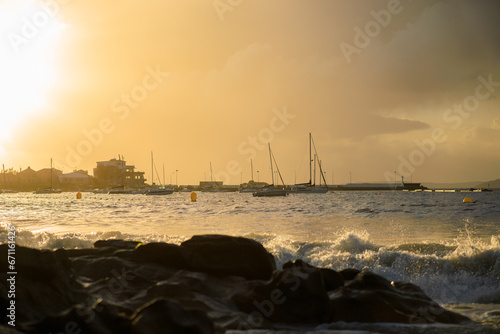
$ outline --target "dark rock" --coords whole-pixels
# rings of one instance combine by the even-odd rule
[[[182,333],[203,334],[209,334],[214,333],[214,327],[206,313],[196,310],[187,310],[179,304],[165,299],[156,299],[143,306],[131,317],[133,326],[132,333],[140,334],[161,333],[184,334]]]
[[[293,262],[288,261],[283,265],[283,269],[296,268],[302,269],[307,272],[311,272],[319,270],[321,272],[324,288],[325,286],[326,291],[331,291],[336,289],[344,285],[344,278],[337,272],[331,269],[323,268],[318,268],[308,264],[302,260],[298,259]]]
[[[37,333],[96,333],[101,334],[128,333],[131,329],[131,321],[119,314],[119,310],[114,306],[106,303],[101,302],[94,306],[88,307],[78,305],[56,316],[49,316],[42,321],[34,325],[25,327],[23,332],[36,334]]]
[[[380,276],[368,271],[360,271],[353,279],[346,283],[346,287],[353,289],[360,290],[392,290],[393,288],[390,281],[381,276]]]
[[[158,264],[169,268],[182,269],[189,269],[193,260],[190,252],[184,248],[176,245],[164,243],[151,243],[149,244],[141,245],[135,249],[135,261],[140,262],[149,262]]]
[[[97,280],[115,276],[119,273],[125,268],[131,267],[131,265],[119,258],[112,256],[108,257],[96,258],[79,258],[72,261],[73,266],[78,276],[89,278],[93,280]]]
[[[423,323],[461,323],[470,319],[444,309],[434,302],[420,290],[415,289],[414,285],[393,284],[383,277],[367,271],[361,271],[343,287],[328,294],[334,309],[334,321],[357,322],[387,322],[412,324]]]
[[[403,293],[407,294],[407,295],[426,300],[431,301],[432,301],[432,299],[426,295],[424,291],[419,287],[418,286],[411,283],[405,282],[390,282],[392,283],[390,284]]]
[[[201,236],[196,236],[182,243],[180,246],[195,254],[197,262],[193,263],[193,267],[197,270],[219,276],[230,276],[232,275],[244,277],[250,280],[256,279],[265,280],[269,279],[276,268],[273,256],[265,250],[261,244],[253,240],[240,237],[236,237],[220,235],[203,235]]]
[[[248,299],[243,298],[235,299],[239,304],[238,306],[244,311],[268,320],[274,323],[305,324],[318,324],[328,322],[332,315],[332,309],[330,304],[325,286],[323,274],[320,269],[313,267],[302,261],[297,261],[293,263],[289,262],[284,265],[282,270],[278,270],[274,272],[272,279],[264,284],[260,283],[255,284],[253,292]]]
[[[77,281],[64,250],[53,251],[32,249],[16,245],[15,262],[16,273],[15,278],[16,323],[23,323],[40,321],[49,315],[56,315],[78,303],[86,297],[83,287]],[[0,285],[7,284],[7,270],[0,274]],[[1,256],[0,263],[1,268],[7,268],[7,256]],[[7,254],[7,245],[0,245],[0,254]],[[2,304],[6,303],[7,293],[2,294]],[[7,323],[6,317],[2,317],[0,322]],[[6,285],[4,292],[8,291]]]
[[[349,268],[339,271],[338,273],[343,277],[344,281],[349,281],[355,278],[361,271],[356,269]]]
[[[140,241],[134,241],[117,239],[113,239],[111,240],[99,240],[94,243],[94,248],[102,248],[106,247],[118,249],[134,249],[138,246],[142,244]]]
[[[394,322],[410,324],[433,323],[459,323],[469,319],[445,310],[435,303],[418,287],[410,283],[392,282],[371,272],[348,269],[339,272],[329,269],[314,267],[301,260],[285,263],[282,270],[276,270],[273,258],[258,242],[242,238],[210,235],[195,237],[179,246],[163,243],[152,243],[132,249],[132,245],[115,244],[86,250],[71,250],[43,251],[16,246],[16,330],[29,333],[49,332],[56,333],[79,332],[88,333],[222,333],[228,330],[274,329],[322,326],[334,321],[357,322]],[[8,305],[6,275],[0,272],[0,307],[5,309]],[[6,325],[6,317],[0,321],[0,332]],[[6,257],[0,257],[0,265],[7,266]],[[0,245],[0,254],[7,252],[6,245]]]

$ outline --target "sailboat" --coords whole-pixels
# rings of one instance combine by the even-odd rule
[[[144,194],[147,195],[168,195],[173,193],[175,191],[172,189],[167,189],[164,185],[160,185],[150,189]],[[152,179],[152,184],[154,187],[154,167],[153,152],[151,152],[151,159]],[[159,181],[161,180],[157,174],[158,180]]]
[[[301,184],[296,184],[294,189],[291,190],[291,193],[299,194],[328,193],[328,188],[327,183],[322,170],[321,161],[317,157],[317,153],[311,133],[309,133],[309,171],[310,177],[309,182]],[[316,187],[315,183],[316,175],[316,160],[318,160],[318,164],[320,171],[320,187]],[[315,152],[313,161],[312,157],[312,150],[313,146]],[[321,185],[321,179],[325,180],[324,181],[324,189]],[[313,176],[313,168],[312,164],[314,161],[314,179]]]
[[[53,164],[52,159],[51,157],[50,166],[50,188],[48,189],[36,191],[35,194],[55,194],[62,193],[62,190],[57,189],[53,189]]]
[[[216,183],[215,178],[213,175],[211,161],[210,164],[210,171],[211,183],[209,187],[204,187],[202,190],[202,192],[219,192],[221,191],[217,185],[217,181]]]
[[[286,196],[288,195],[288,191],[284,189],[285,185],[277,164],[273,154],[272,153],[271,148],[269,142],[268,144],[270,159],[271,169],[272,183],[271,185],[262,190],[257,191],[253,193],[253,196],[258,197],[262,197],[266,196],[267,197],[282,196]],[[283,185],[281,189],[274,186],[274,178],[273,161],[274,161],[279,176]]]
[[[253,160],[251,160],[251,180],[246,184],[242,184],[240,187],[242,188],[238,191],[241,193],[252,193],[256,192],[258,187],[255,187],[255,182],[253,176]]]

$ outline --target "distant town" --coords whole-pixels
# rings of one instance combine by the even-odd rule
[[[163,186],[176,191],[224,191],[231,192],[265,188],[270,185],[265,182],[258,182],[253,180],[237,185],[224,185],[222,181],[200,181],[198,185],[157,184],[153,182],[148,184],[143,171],[136,171],[135,165],[128,165],[122,157],[118,155],[118,159],[114,158],[106,161],[98,161],[93,169],[93,175],[89,175],[89,171],[81,170],[75,170],[69,173],[65,173],[55,168],[46,168],[36,171],[29,167],[23,170],[3,169],[0,175],[0,193],[10,191],[37,191],[45,189],[58,189],[62,191],[95,191],[106,192],[118,189],[137,191],[149,189],[153,187]],[[419,183],[408,183],[402,178],[400,183],[349,183],[345,185],[319,185],[309,184],[308,186],[329,188],[328,190],[340,191],[347,190],[395,190],[418,191],[428,191],[428,188]],[[455,190],[481,191],[486,189],[465,188]],[[295,186],[288,186],[289,190]],[[495,185],[500,180],[495,180]]]
[[[0,190],[29,191],[35,191],[45,189],[59,189],[63,191],[111,190],[112,189],[131,189],[140,190],[160,185],[153,183],[146,183],[145,172],[137,171],[134,165],[128,165],[120,155],[118,159],[114,158],[107,161],[98,161],[93,171],[93,175],[89,175],[89,172],[84,170],[76,170],[70,173],[65,173],[55,168],[46,168],[36,171],[29,167],[23,170],[3,169],[0,179]],[[223,185],[223,181],[200,181],[199,185],[182,186],[170,184],[165,186],[176,191],[185,190],[201,190],[218,189],[226,191],[237,191],[241,189],[241,185]],[[250,181],[252,187],[266,187],[268,184],[264,182],[254,182]]]

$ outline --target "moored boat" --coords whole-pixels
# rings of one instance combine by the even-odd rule
[[[255,197],[266,197],[287,196],[289,191],[285,190],[285,185],[277,164],[273,154],[272,153],[271,149],[270,144],[268,144],[270,159],[271,168],[272,184],[264,189],[254,192],[253,195]],[[277,172],[281,180],[283,186],[281,187],[276,187],[274,184],[274,179],[273,160],[276,166]]]
[[[297,184],[290,189],[290,193],[297,194],[323,194],[328,192],[328,188],[326,180],[323,173],[321,162],[317,157],[317,153],[316,148],[313,141],[311,133],[309,133],[309,182],[301,184]],[[319,187],[315,185],[316,175],[316,160],[318,160],[318,164],[320,172],[320,183]],[[314,160],[312,158],[312,151],[313,145],[315,153],[314,156]],[[312,164],[314,162],[314,178],[313,175],[313,168]],[[321,180],[325,181],[324,182],[324,186],[321,185]]]

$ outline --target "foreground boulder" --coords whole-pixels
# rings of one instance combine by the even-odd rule
[[[40,321],[51,315],[56,315],[81,302],[86,296],[83,286],[78,281],[64,250],[53,251],[33,249],[19,246],[15,247],[15,269],[18,274],[14,276],[12,289],[8,280],[14,275],[8,275],[7,252],[7,244],[0,245],[0,266],[1,270],[0,275],[0,305],[4,311],[11,300],[15,300],[15,319],[17,323],[23,323]],[[0,317],[0,323],[6,324],[10,319],[6,317]],[[8,298],[8,291],[14,290],[15,298]]]
[[[265,250],[261,244],[253,240],[240,237],[235,237],[220,235],[203,235],[201,236],[196,236],[182,243],[180,247],[183,247],[195,255],[197,263],[193,263],[193,267],[201,271],[219,276],[240,276],[250,280],[264,280],[269,279],[276,268],[273,256]]]
[[[470,319],[460,315],[446,310],[433,301],[418,287],[409,283],[391,282],[380,276],[367,271],[362,271],[357,274],[342,287],[329,293],[334,311],[332,321],[359,322],[387,322],[412,324],[427,323],[461,323]]]
[[[17,272],[16,283],[17,331],[28,333],[52,332],[111,333],[222,333],[231,329],[252,329],[313,328],[337,322],[388,322],[409,324],[432,323],[460,323],[470,321],[465,317],[445,310],[433,301],[418,287],[410,283],[392,282],[371,272],[348,269],[339,272],[329,269],[314,267],[301,260],[285,263],[282,269],[276,269],[273,257],[256,241],[239,237],[209,235],[195,237],[179,245],[156,243],[143,245],[138,242],[118,241],[99,241],[93,249],[48,251],[16,247]],[[0,306],[5,307],[9,302],[5,274],[0,273]],[[9,330],[6,319],[1,319],[0,332]],[[6,256],[1,256],[0,263],[6,268]],[[7,254],[6,245],[0,245],[0,252]]]

